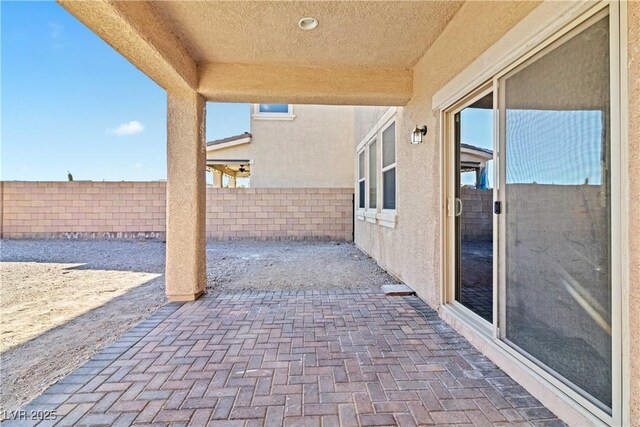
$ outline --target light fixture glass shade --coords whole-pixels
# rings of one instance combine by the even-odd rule
[[[421,144],[423,141],[423,135],[425,135],[427,130],[426,126],[420,127],[416,126],[416,127],[411,134],[411,143],[414,144]]]
[[[304,17],[299,20],[298,24],[301,29],[307,31],[315,29],[318,25],[318,21],[315,18],[311,17]]]

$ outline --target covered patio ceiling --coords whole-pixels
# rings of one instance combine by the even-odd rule
[[[166,90],[196,90],[211,101],[232,102],[280,102],[367,105],[405,105],[412,96],[412,67],[436,39],[462,5],[463,1],[406,2],[346,1],[317,2],[311,1],[289,2],[261,1],[220,2],[158,1],[88,1],[59,0],[60,4]],[[298,20],[309,15],[320,23],[315,30],[305,31],[298,27]]]

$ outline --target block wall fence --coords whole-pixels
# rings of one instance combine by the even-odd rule
[[[466,187],[462,187],[460,193],[463,212],[461,223],[462,238],[465,240],[493,240],[493,190],[483,190]]]
[[[28,182],[9,181],[0,183],[0,228],[2,239],[67,238],[86,239],[129,238],[163,239],[165,235],[166,213],[166,184],[162,182]],[[353,225],[353,190],[349,188],[269,188],[241,189],[207,188],[206,237],[215,240],[326,240],[351,241]]]

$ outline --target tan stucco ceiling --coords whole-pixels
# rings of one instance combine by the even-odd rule
[[[222,1],[94,0],[90,1],[58,0],[60,4],[166,90],[175,94],[186,94],[196,91],[210,101],[225,102],[268,102],[310,104],[364,105],[405,105],[411,98],[413,91],[413,66],[438,37],[464,3],[456,0],[413,1]],[[316,30],[303,32],[297,25],[300,17],[313,16],[321,22]]]
[[[277,64],[315,66],[411,67],[434,41],[463,3],[459,1],[229,1],[204,2],[182,1],[153,1],[152,3],[167,21],[197,63]],[[298,19],[309,15],[319,20],[319,25],[314,31],[302,31],[297,25]]]

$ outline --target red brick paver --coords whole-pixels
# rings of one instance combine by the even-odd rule
[[[210,294],[195,302],[168,304],[25,407],[28,416],[31,410],[57,411],[58,419],[43,421],[38,425],[159,425],[318,426],[507,425],[563,425],[554,415],[444,323],[435,312],[416,297],[386,297],[379,292],[371,291],[253,292],[234,294]],[[26,425],[38,424],[33,420],[19,423]]]

